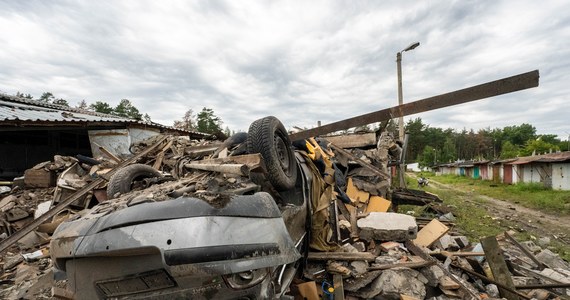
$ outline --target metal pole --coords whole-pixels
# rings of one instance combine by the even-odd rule
[[[396,59],[397,64],[398,94],[398,103],[400,106],[403,105],[403,101],[402,80],[401,59],[401,52],[398,52],[397,55],[397,61]],[[404,137],[404,131],[403,116],[402,114],[399,118],[399,139],[403,141]]]
[[[397,52],[397,61],[396,59],[397,64],[398,94],[398,102],[399,106],[403,106],[403,100],[402,81],[401,58],[402,57],[401,52]],[[404,176],[405,168],[403,163],[401,160],[399,167],[399,171],[400,175],[399,178],[399,186],[403,188],[405,185],[405,181]],[[400,114],[398,126],[399,128],[399,138],[402,142],[404,139],[404,129],[403,114]]]

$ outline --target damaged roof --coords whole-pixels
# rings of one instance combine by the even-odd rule
[[[175,131],[180,134],[187,135],[197,138],[204,138],[209,136],[209,134],[193,131],[182,130],[152,122],[148,122],[107,114],[69,107],[27,99],[0,93],[0,124],[4,125],[21,126],[69,125],[95,126],[102,125],[104,126],[113,125],[117,126],[130,124],[170,131]]]
[[[516,161],[511,162],[507,164],[517,165],[526,164],[536,162],[540,163],[563,162],[570,161],[570,151],[565,151],[567,152],[562,152],[554,153],[523,157],[519,157]]]

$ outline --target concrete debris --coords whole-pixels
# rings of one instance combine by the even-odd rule
[[[366,239],[371,239],[385,241],[404,241],[416,238],[417,232],[417,226],[414,217],[408,215],[395,213],[386,213],[372,212],[367,216],[358,220],[357,224],[360,230],[360,237]]]
[[[570,267],[569,263],[560,258],[560,256],[554,253],[548,249],[545,249],[535,255],[536,259],[545,264],[551,268],[570,269]]]

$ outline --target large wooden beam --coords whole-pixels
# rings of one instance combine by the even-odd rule
[[[347,119],[328,124],[311,129],[291,134],[289,139],[294,140],[305,139],[311,137],[322,135],[333,132],[383,121],[402,116],[404,116],[469,102],[522,90],[539,86],[539,70],[529,72],[467,88],[444,94],[389,108]]]

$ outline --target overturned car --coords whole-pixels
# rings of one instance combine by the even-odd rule
[[[136,196],[129,196],[129,190],[142,180],[157,175],[151,171],[126,174],[122,173],[114,175],[109,182],[110,198],[119,197],[97,205],[86,215],[60,225],[52,237],[51,252],[56,268],[66,273],[70,288],[78,299],[154,299],[169,298],[261,299],[278,298],[284,293],[301,266],[308,250],[311,204],[312,182],[315,178],[312,163],[307,157],[294,151],[283,125],[273,116],[252,122],[246,139],[236,147],[240,153],[260,153],[264,166],[261,171],[238,176],[217,173],[218,177],[233,178],[234,185],[225,184],[225,190],[218,189],[220,182],[208,171],[159,184],[155,191],[171,189],[165,201],[157,201],[153,195],[143,191]]]

